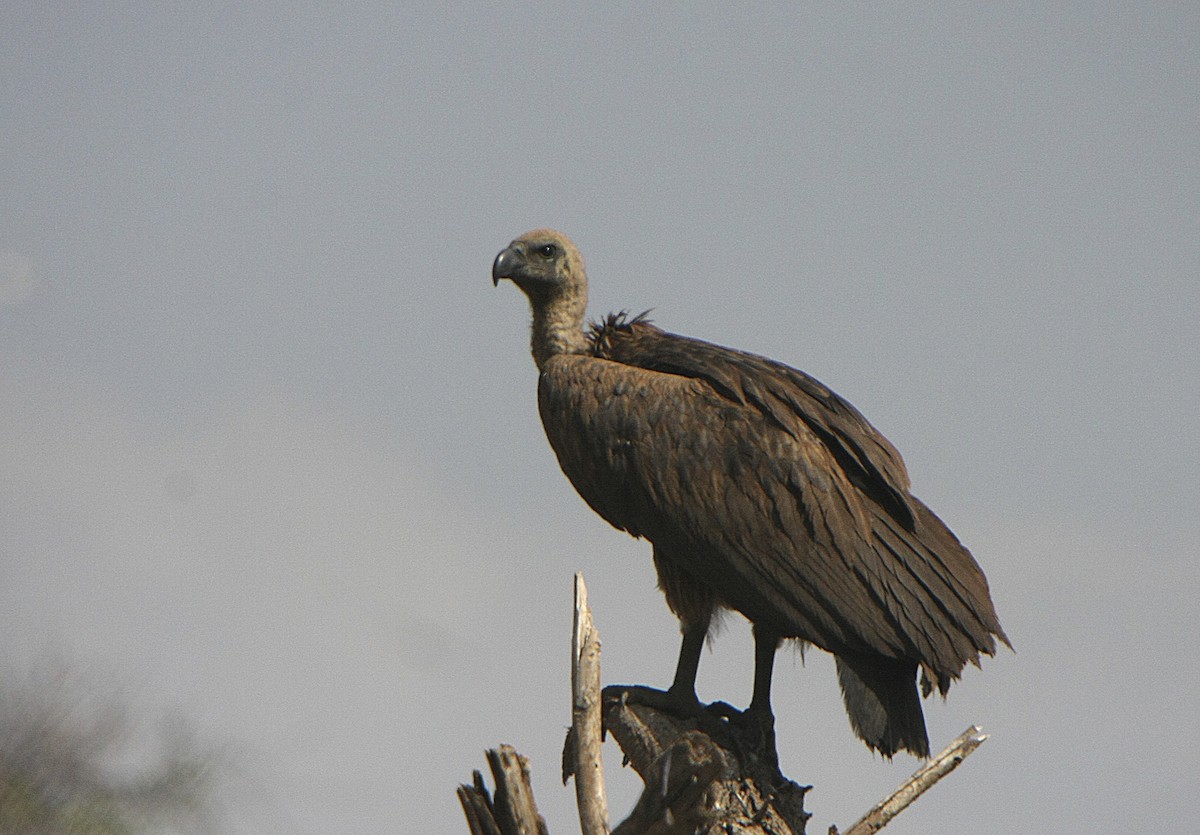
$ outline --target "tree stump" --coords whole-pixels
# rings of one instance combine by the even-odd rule
[[[575,616],[572,645],[572,726],[563,749],[563,782],[575,777],[582,835],[604,835],[609,832],[600,750],[602,734],[611,733],[646,787],[629,818],[610,831],[612,835],[804,835],[810,816],[803,805],[809,787],[791,781],[780,773],[772,730],[741,720],[741,713],[721,703],[685,717],[658,708],[664,694],[644,687],[611,686],[599,691],[599,637],[592,623],[582,575],[576,575]],[[509,745],[486,752],[496,787],[493,798],[477,770],[472,784],[459,786],[458,793],[472,835],[547,835],[548,830],[534,803],[527,762]],[[848,829],[844,835],[869,835],[879,830],[930,787],[953,770],[989,736],[974,725]]]
[[[685,718],[636,702],[637,689],[611,685],[603,691],[604,730],[612,734],[624,753],[627,762],[641,776],[646,788],[630,816],[613,830],[613,835],[694,835],[803,835],[809,815],[804,809],[804,796],[810,787],[799,785],[780,774],[773,750],[763,751],[762,742],[738,725],[709,714]]]

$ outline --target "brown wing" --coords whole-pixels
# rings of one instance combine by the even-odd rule
[[[910,531],[916,521],[909,493],[909,477],[900,453],[857,409],[813,377],[781,363],[756,355],[669,333],[649,324],[642,315],[629,321],[619,314],[593,326],[593,339],[597,355],[632,366],[705,380],[724,397],[757,410],[791,433],[802,423],[823,442],[852,483],[863,493],[885,509]]]
[[[855,489],[861,506],[870,514],[872,533],[867,550],[861,551],[852,563],[857,571],[872,575],[872,590],[892,589],[892,594],[879,593],[879,601],[897,619],[908,624],[904,631],[918,643],[920,660],[953,659],[950,664],[929,665],[942,692],[949,686],[948,669],[959,670],[966,660],[977,661],[979,652],[994,651],[993,635],[1008,643],[996,617],[985,577],[976,562],[939,518],[909,492],[909,478],[899,451],[851,405],[811,376],[771,359],[660,331],[640,317],[628,322],[620,315],[592,328],[597,352],[626,364],[704,380],[727,398],[766,415],[783,430],[799,437],[805,426],[822,441]],[[920,603],[917,613],[903,609]]]
[[[683,568],[750,619],[835,652],[878,654],[921,661],[939,684],[948,684],[965,662],[994,647],[989,632],[999,633],[981,573],[968,554],[934,516],[895,482],[904,465],[882,436],[855,439],[847,421],[865,421],[853,410],[815,419],[820,429],[778,404],[812,401],[812,394],[787,390],[787,374],[765,379],[717,362],[709,365],[709,377],[657,371],[589,357],[563,356],[545,364],[538,388],[542,419],[561,466],[586,501],[611,524],[690,560]],[[857,482],[885,481],[902,499],[870,500]],[[748,370],[764,360],[730,352]],[[830,447],[829,435],[845,439],[840,451]],[[934,544],[921,539],[925,527],[935,534]]]

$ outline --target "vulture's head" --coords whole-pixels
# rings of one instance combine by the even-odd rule
[[[586,298],[586,277],[581,255],[570,239],[562,233],[549,229],[539,229],[524,234],[514,240],[498,254],[493,265],[492,274],[494,285],[502,279],[512,280],[535,304],[549,302],[561,298]]]
[[[504,278],[513,281],[529,299],[533,315],[531,338],[532,353],[539,368],[554,355],[586,353],[589,341],[582,331],[587,301],[587,282],[582,257],[572,241],[561,233],[550,229],[538,229],[518,237],[498,254],[493,264],[492,274],[494,285]]]

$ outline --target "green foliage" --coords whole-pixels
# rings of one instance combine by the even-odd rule
[[[155,735],[156,756],[136,751],[139,728],[130,718],[130,708],[115,695],[98,695],[95,687],[58,670],[33,677],[28,685],[0,687],[0,833],[7,835],[135,835],[164,832],[205,832],[211,796],[213,757],[197,753],[187,734]]]

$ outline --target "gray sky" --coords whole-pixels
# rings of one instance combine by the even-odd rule
[[[935,748],[977,722],[995,736],[968,764],[889,828],[889,833],[1168,829],[1193,817],[1200,725],[1196,688],[1200,433],[1200,7],[1190,3],[873,6],[627,7],[215,3],[193,12],[150,4],[6,4],[0,10],[0,619],[8,671],[53,654],[107,675],[240,749],[253,788],[229,810],[231,833],[466,831],[453,791],[501,740],[531,757],[538,800],[554,832],[573,830],[573,795],[555,776],[566,722],[571,574],[584,570],[604,640],[604,681],[668,684],[677,650],[677,628],[656,590],[648,549],[595,518],[560,474],[537,420],[526,301],[510,286],[490,287],[490,260],[514,235],[547,224],[572,234],[589,262],[593,313],[651,308],[664,328],[767,354],[811,372],[855,403],[905,453],[917,493],[947,520],[984,566],[1016,654],[1003,653],[926,707]],[[828,657],[780,655],[774,693],[783,770],[812,790],[813,832],[848,823],[917,767],[911,757],[883,763],[851,736]],[[747,703],[752,663],[747,626],[733,616],[701,664],[700,697]],[[606,749],[614,818],[623,818],[640,784]]]

